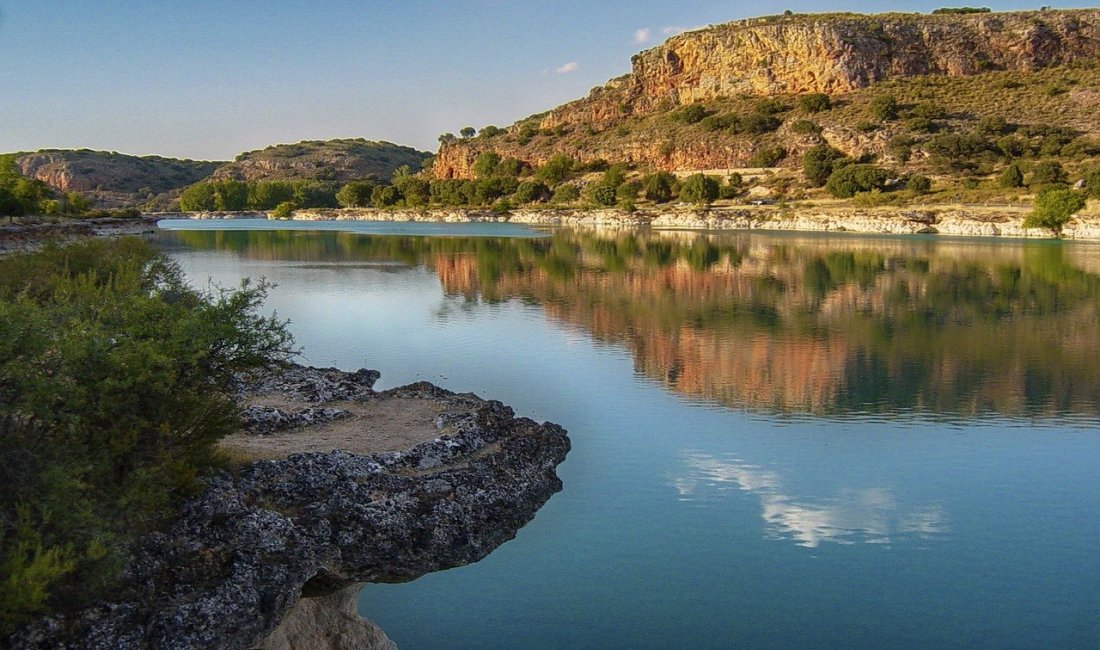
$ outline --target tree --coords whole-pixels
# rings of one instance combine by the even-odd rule
[[[406,207],[422,207],[428,204],[430,200],[430,183],[426,180],[416,176],[408,175],[396,180],[394,185],[400,193],[403,198]]]
[[[1100,199],[1100,167],[1097,167],[1087,174],[1085,178],[1086,187],[1089,197]]]
[[[585,193],[588,199],[595,205],[605,207],[615,205],[616,201],[616,192],[615,188],[599,183],[594,183],[586,187]]]
[[[441,134],[438,138],[438,142],[444,145],[449,144],[457,140],[456,136],[452,133],[447,133]]]
[[[651,174],[643,179],[643,186],[646,198],[656,203],[664,203],[672,200],[676,183],[676,178],[670,173],[661,171]]]
[[[294,197],[294,187],[292,183],[285,181],[263,181],[250,184],[248,198],[248,208],[254,210],[272,210],[281,203],[291,201]]]
[[[799,105],[802,110],[809,113],[816,113],[832,109],[831,97],[824,93],[812,93],[802,96],[799,100]]]
[[[1018,188],[1024,186],[1024,174],[1019,164],[1013,161],[1002,173],[998,179],[998,184],[1004,188]]]
[[[557,204],[573,202],[580,198],[580,189],[575,185],[567,184],[563,184],[555,190],[552,198],[552,202]]]
[[[477,132],[475,128],[470,126],[467,126],[460,129],[460,135],[464,138],[471,138],[475,136]]]
[[[25,213],[25,208],[10,190],[0,187],[0,216],[5,216],[9,218],[9,222],[15,217],[22,217]]]
[[[1084,194],[1073,190],[1065,189],[1055,189],[1047,191],[1040,192],[1036,199],[1034,210],[1024,219],[1023,227],[1028,228],[1042,227],[1050,229],[1055,235],[1060,235],[1064,224],[1070,220],[1074,214],[1084,208],[1086,204],[1086,198]]]
[[[379,209],[396,205],[403,198],[400,192],[395,186],[388,185],[386,186],[378,186],[373,189],[371,195],[371,201],[374,206]]]
[[[473,167],[474,172],[477,178],[482,179],[491,177],[495,174],[502,159],[497,153],[491,151],[487,151],[479,154],[475,160]]]
[[[702,104],[690,104],[673,113],[673,118],[678,121],[688,124],[695,124],[708,116],[708,112]]]
[[[552,157],[536,171],[536,177],[550,185],[556,185],[567,179],[575,166],[575,161],[571,157],[564,155],[556,155]]]
[[[924,194],[930,191],[932,186],[931,179],[926,176],[920,175],[913,175],[906,181],[906,188],[915,194]]]
[[[221,211],[240,211],[245,209],[248,201],[248,187],[244,182],[233,180],[218,181],[214,185],[214,209]]]
[[[680,200],[698,205],[708,205],[718,198],[720,193],[720,186],[717,180],[703,174],[695,174],[688,177],[683,183],[680,190]]]
[[[336,197],[342,207],[349,208],[366,207],[370,205],[371,195],[376,184],[369,181],[353,181],[346,184],[337,192]]]
[[[551,195],[549,188],[543,183],[536,181],[526,181],[519,184],[514,195],[515,199],[520,203],[525,204],[544,201],[548,199]]]
[[[487,125],[481,129],[480,134],[483,138],[491,138],[503,132],[504,130],[494,125]]]
[[[91,209],[92,203],[87,197],[75,191],[65,192],[65,211],[70,214],[82,214]]]
[[[625,165],[620,163],[608,167],[603,176],[601,184],[606,185],[613,188],[617,188],[625,182],[627,169]]]
[[[1068,175],[1059,162],[1051,160],[1044,160],[1035,164],[1032,171],[1031,185],[1040,185],[1067,183],[1068,179]]]
[[[179,201],[181,211],[187,212],[204,211],[214,210],[214,188],[212,183],[199,183],[185,188],[181,193]]]
[[[872,115],[878,119],[883,121],[896,119],[898,114],[898,101],[891,95],[880,95],[873,98],[869,105],[869,109]]]
[[[833,171],[835,163],[845,157],[841,152],[827,145],[818,145],[807,150],[803,157],[803,174],[810,184],[817,187],[825,185]]]
[[[838,198],[850,198],[860,192],[868,192],[876,189],[880,190],[884,189],[889,176],[888,172],[872,165],[864,164],[850,164],[834,170],[827,181],[825,186],[828,192]]]
[[[279,203],[271,212],[273,218],[283,220],[290,219],[294,211],[298,207],[293,201],[286,201]]]

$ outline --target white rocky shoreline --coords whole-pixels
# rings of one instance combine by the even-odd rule
[[[297,210],[290,219],[294,221],[350,221],[460,223],[506,223],[537,226],[604,227],[731,231],[843,232],[861,234],[929,234],[966,237],[997,237],[1052,240],[1056,236],[1045,228],[1023,228],[1023,222],[1029,210],[1018,208],[971,206],[944,208],[931,207],[893,208],[746,206],[702,209],[685,206],[675,206],[670,208],[642,209],[629,213],[616,209],[519,209],[504,213],[478,209],[384,209],[362,208]],[[1063,227],[1061,238],[1071,240],[1100,240],[1100,214],[1079,214]],[[217,219],[272,218],[266,212],[199,212],[158,215],[164,218]]]

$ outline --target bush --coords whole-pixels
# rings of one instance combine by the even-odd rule
[[[165,523],[180,500],[199,489],[197,479],[220,465],[216,441],[237,429],[239,406],[233,397],[236,373],[283,360],[293,352],[285,324],[258,314],[267,286],[245,283],[236,291],[197,292],[185,284],[182,271],[143,241],[132,239],[91,241],[0,260],[0,454],[0,522],[0,635],[45,610],[82,606],[100,596],[117,574],[124,550],[133,539]]]
[[[884,189],[889,176],[885,170],[866,164],[852,164],[835,169],[826,182],[826,190],[836,198],[849,198],[860,192],[868,192],[875,189],[880,190]]]
[[[809,135],[811,134],[816,135],[822,133],[822,128],[817,124],[809,120],[797,120],[791,124],[791,131],[798,134]]]
[[[594,183],[586,187],[585,192],[586,198],[593,204],[597,206],[606,207],[615,205],[616,201],[616,192],[615,188],[604,184]]]
[[[695,174],[688,177],[682,184],[679,195],[681,200],[698,205],[708,205],[719,197],[720,187],[718,180],[703,174]]]
[[[487,125],[480,130],[480,136],[484,138],[491,138],[496,136],[503,132],[504,130],[494,125]]]
[[[922,117],[914,117],[909,119],[905,123],[906,129],[914,133],[930,133],[936,130],[936,124],[929,119]]]
[[[552,157],[536,171],[536,177],[549,185],[556,185],[567,179],[572,171],[576,163],[573,159],[565,155],[556,155]]]
[[[709,113],[702,104],[692,104],[684,107],[672,114],[674,120],[687,124],[694,124],[702,120],[707,117]]]
[[[735,133],[754,135],[760,135],[772,132],[779,128],[782,123],[779,119],[772,116],[760,113],[754,113],[738,118],[731,128]]]
[[[906,183],[906,189],[911,191],[915,194],[924,194],[930,191],[932,186],[931,179],[926,176],[920,175],[914,175],[909,178]]]
[[[641,189],[641,184],[637,181],[623,182],[616,190],[616,197],[620,202],[627,201],[634,202],[640,193]]]
[[[375,184],[369,181],[353,181],[346,184],[337,192],[336,197],[341,206],[347,208],[366,207],[370,205],[371,197]]]
[[[522,204],[529,204],[537,201],[539,202],[547,200],[551,195],[549,188],[543,183],[536,181],[526,181],[519,184],[514,195],[515,200]]]
[[[802,110],[809,113],[817,113],[832,109],[831,97],[824,93],[810,93],[799,98],[799,105]]]
[[[574,185],[561,185],[555,190],[551,201],[558,204],[574,202],[580,198],[580,189]]]
[[[896,98],[890,95],[880,95],[873,98],[869,106],[869,110],[872,115],[879,120],[884,121],[896,119],[898,115],[898,111],[899,107]]]
[[[834,164],[845,157],[841,152],[826,145],[821,145],[810,148],[803,156],[803,173],[808,182],[813,186],[818,187],[825,185],[834,170]]]
[[[1024,186],[1024,174],[1019,164],[1014,162],[1007,167],[998,178],[998,185],[1004,188],[1018,188]]]
[[[473,167],[474,174],[478,179],[482,179],[491,177],[496,173],[498,165],[501,163],[501,157],[494,152],[488,151],[479,154],[476,158]]]
[[[912,117],[923,118],[929,120],[943,119],[947,117],[947,111],[941,106],[932,102],[920,102],[911,109],[910,114]]]
[[[675,176],[667,172],[658,172],[648,176],[643,179],[643,186],[646,198],[656,203],[664,203],[672,200],[675,188],[677,182]]]
[[[788,110],[788,106],[781,100],[774,98],[759,100],[754,107],[754,113],[767,116],[781,113]]]
[[[402,197],[400,191],[394,186],[388,185],[386,186],[378,186],[373,189],[371,196],[371,201],[375,208],[382,208],[394,206],[401,201]]]
[[[1089,197],[1100,199],[1100,167],[1097,167],[1087,174],[1085,178],[1086,187]]]
[[[1040,185],[1067,183],[1068,179],[1068,175],[1059,162],[1050,160],[1044,160],[1035,164],[1032,170],[1032,175],[1030,185]]]
[[[737,122],[737,116],[729,113],[724,115],[713,115],[706,117],[699,122],[700,126],[705,130],[711,132],[729,129]]]
[[[289,201],[285,201],[276,206],[272,211],[272,217],[283,220],[290,219],[294,211],[297,207],[295,203]]]
[[[1027,228],[1043,227],[1049,229],[1056,234],[1060,234],[1064,224],[1070,220],[1074,214],[1084,208],[1086,204],[1086,197],[1081,193],[1067,189],[1055,189],[1048,191],[1040,192],[1036,199],[1034,210],[1026,217],[1023,225]]]
[[[758,167],[763,168],[775,166],[786,157],[786,150],[780,146],[774,146],[772,147],[763,147],[757,150],[747,163],[751,167]]]

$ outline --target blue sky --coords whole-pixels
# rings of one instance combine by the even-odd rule
[[[205,159],[230,159],[239,152],[281,142],[340,137],[378,138],[434,151],[439,133],[492,124],[502,126],[586,94],[591,88],[628,71],[630,55],[659,43],[673,30],[783,11],[928,11],[946,2],[745,2],[682,0],[676,2],[496,0],[455,1],[279,0],[0,0],[0,151],[79,147]],[[1008,1],[989,5],[999,11],[1039,6]],[[1085,2],[1060,6],[1090,6]]]

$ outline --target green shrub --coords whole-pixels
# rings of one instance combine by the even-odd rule
[[[879,95],[872,99],[869,106],[869,110],[872,115],[879,120],[884,121],[897,119],[899,106],[895,97],[891,95]]]
[[[233,395],[237,373],[285,359],[294,351],[284,323],[258,315],[268,285],[243,283],[239,290],[195,291],[185,284],[182,271],[143,241],[132,239],[98,240],[0,259],[0,459],[20,461],[0,463],[0,633],[46,610],[82,606],[102,595],[117,573],[124,550],[133,539],[165,523],[180,500],[199,489],[197,479],[222,464],[215,443],[238,428],[238,405]]]
[[[805,135],[816,135],[822,133],[822,128],[817,124],[809,120],[798,120],[790,124],[792,132]]]
[[[920,175],[913,175],[906,181],[906,189],[911,191],[916,194],[924,194],[930,191],[932,186],[931,179],[926,176]]]
[[[1068,180],[1068,175],[1059,162],[1051,160],[1045,160],[1037,163],[1033,166],[1031,180],[1029,184],[1038,186],[1052,184],[1066,183]]]
[[[297,208],[296,204],[290,201],[285,201],[276,206],[272,211],[272,217],[283,220],[290,219],[295,209]]]
[[[1024,186],[1024,175],[1019,163],[1012,162],[1001,174],[998,179],[998,183],[1001,187],[1008,188],[1018,188]]]
[[[1100,167],[1097,167],[1087,174],[1085,178],[1086,187],[1089,197],[1100,199]]]
[[[495,175],[498,166],[502,160],[500,155],[491,151],[487,151],[479,154],[476,158],[473,167],[474,174],[479,179],[489,178]]]
[[[813,186],[818,187],[825,185],[834,170],[834,164],[845,157],[841,152],[826,145],[821,145],[810,148],[803,156],[803,173],[808,182]]]
[[[1043,227],[1049,229],[1056,234],[1060,234],[1064,224],[1070,220],[1074,214],[1084,208],[1086,204],[1086,197],[1081,193],[1067,189],[1055,189],[1053,190],[1040,192],[1036,199],[1034,210],[1026,217],[1023,225],[1027,228]]]
[[[936,124],[930,119],[922,117],[913,117],[905,121],[906,129],[914,133],[930,133],[936,130]]]
[[[771,147],[763,147],[757,150],[748,162],[748,167],[758,167],[763,168],[775,166],[786,157],[786,150],[780,146],[773,146]]]
[[[642,182],[646,198],[656,203],[664,203],[672,200],[677,182],[675,176],[667,172],[657,172],[644,178]]]
[[[915,105],[910,111],[911,117],[923,118],[929,120],[935,120],[947,118],[947,111],[940,105],[933,102],[922,102]]]
[[[817,113],[832,109],[831,97],[824,93],[810,93],[800,97],[799,101],[799,105],[802,110],[808,113]]]
[[[375,184],[369,181],[354,181],[346,184],[337,192],[336,197],[342,207],[349,208],[366,207],[370,205],[371,197]]]
[[[372,190],[371,201],[375,208],[380,208],[391,207],[397,205],[403,198],[397,187],[390,185],[378,186]]]
[[[616,192],[615,188],[604,184],[595,183],[586,187],[585,194],[587,199],[596,206],[607,207],[615,205],[616,201]]]
[[[732,114],[727,114],[723,115],[713,115],[706,117],[698,123],[704,130],[713,132],[730,129],[737,123],[737,116]]]
[[[699,205],[708,205],[719,198],[720,186],[717,180],[703,174],[693,174],[683,181],[679,197],[683,201]]]
[[[756,114],[768,116],[779,114],[790,109],[782,100],[775,98],[769,98],[758,101],[755,105],[753,110]]]
[[[753,113],[740,117],[731,127],[734,133],[754,135],[760,135],[772,132],[779,128],[782,123],[779,119],[773,116],[760,113]]]
[[[826,188],[829,193],[838,198],[849,198],[860,192],[868,192],[875,189],[883,190],[890,175],[885,170],[866,164],[851,164],[835,169],[826,182]]]
[[[550,185],[556,185],[567,179],[571,173],[576,163],[571,157],[564,155],[555,155],[549,159],[546,163],[539,167],[535,174],[538,179]]]
[[[522,204],[527,204],[539,201],[547,200],[551,195],[549,188],[543,183],[536,181],[526,181],[519,184],[514,195],[515,200]]]
[[[690,104],[680,109],[671,115],[674,120],[687,124],[694,124],[701,121],[710,114],[702,104]]]
[[[560,185],[554,192],[552,199],[552,202],[558,204],[571,203],[577,201],[580,197],[580,190],[576,185]]]

